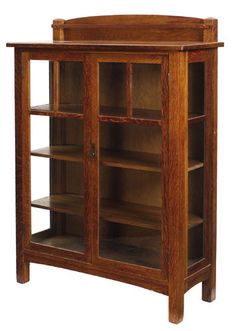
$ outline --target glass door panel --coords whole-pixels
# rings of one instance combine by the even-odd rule
[[[99,239],[99,255],[103,258],[154,268],[161,268],[161,208],[162,204],[161,187],[161,128],[157,126],[142,125],[118,123],[100,123],[100,216]]]
[[[59,62],[59,67],[58,71],[59,77],[59,84],[58,88],[59,92],[58,99],[58,112],[78,113],[83,114],[83,98],[84,92],[83,94],[84,84],[83,63],[76,61],[65,61],[63,62]],[[57,71],[57,67],[53,69]]]
[[[133,116],[138,118],[155,119],[161,119],[161,65],[157,64],[132,64],[132,74],[133,78],[132,85],[132,104]]]
[[[126,94],[126,81],[127,77],[126,68],[126,64],[122,63],[100,63],[100,76],[99,83],[100,89],[99,93],[100,97],[99,96],[100,104],[100,115],[117,116],[126,116],[127,111],[126,106],[127,101]]]

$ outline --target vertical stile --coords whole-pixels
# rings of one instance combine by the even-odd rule
[[[29,281],[29,263],[25,257],[24,251],[26,247],[30,243],[31,223],[30,182],[30,112],[28,111],[30,107],[30,99],[29,97],[30,93],[29,80],[30,70],[28,53],[23,53],[17,50],[15,52],[15,118],[16,130],[15,132],[16,136],[16,235],[17,241],[16,245],[17,263],[17,280],[20,284]],[[24,75],[21,74],[24,70]]]
[[[169,320],[174,323],[178,323],[183,319],[184,305],[184,281],[187,271],[187,229],[188,191],[188,135],[188,107],[187,98],[188,60],[186,52],[173,52],[170,56],[169,99],[169,152],[169,172],[168,177],[169,181],[168,198],[168,212],[169,234]]]
[[[53,104],[54,112],[56,113],[58,112],[59,96],[59,63],[58,61],[54,61],[53,64]]]
[[[166,152],[168,149],[168,109],[169,105],[168,94],[169,96],[168,87],[169,89],[168,82],[168,70],[169,72],[168,63],[168,58],[163,56],[161,67],[161,89],[162,107],[161,112],[162,116],[161,127],[162,151],[161,153],[162,167],[162,174],[161,172],[162,180],[162,186],[161,190],[162,194],[162,217],[161,221],[162,223],[161,227],[162,247],[162,272],[164,278],[168,278],[168,253],[167,255],[168,249],[168,207],[167,209],[168,203],[168,153]]]
[[[98,111],[99,107],[98,94],[99,89],[98,82],[98,66],[92,55],[88,55],[85,59],[84,64],[84,70],[86,78],[85,83],[84,106],[84,163],[85,193],[84,197],[86,229],[87,251],[87,260],[91,262],[95,259],[98,253],[98,235],[99,213],[99,130]],[[95,156],[91,158],[91,149],[94,144]]]
[[[127,63],[127,114],[128,118],[132,118],[133,117],[132,110],[132,65],[131,63]]]

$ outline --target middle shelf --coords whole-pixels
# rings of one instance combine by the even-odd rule
[[[161,230],[161,208],[122,201],[118,201],[107,199],[102,199],[100,207],[100,216],[102,220],[109,222],[124,224],[150,229]],[[57,194],[32,201],[32,207],[46,209],[51,211],[75,215],[79,216],[83,216],[84,208],[84,201],[83,196],[72,194]],[[203,219],[193,214],[188,214],[189,222],[189,229],[202,223],[203,223]]]
[[[118,151],[106,149],[100,149],[100,161],[102,165],[110,166],[112,167],[130,169],[146,171],[153,172],[161,172],[161,158],[160,154],[155,154],[142,152],[119,150]],[[31,153],[32,156],[36,156],[60,160],[79,162],[83,162],[83,149],[81,146],[73,145],[57,145],[55,146],[46,147],[35,150],[34,149]],[[189,159],[188,166],[188,171],[190,171],[203,167],[203,162],[191,159]]]

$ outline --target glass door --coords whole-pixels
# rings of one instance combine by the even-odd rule
[[[72,61],[40,60],[31,59],[30,64],[30,121],[31,145],[31,242],[42,246],[46,249],[60,250],[60,254],[73,254],[72,252],[83,254],[86,252],[86,245],[85,230],[86,224],[84,212],[84,139],[83,126],[84,71],[83,58]]]
[[[117,60],[113,59],[99,60],[99,96],[100,172],[99,177],[100,183],[99,248],[99,259],[103,264],[110,260],[117,264],[121,263],[133,266],[139,266],[157,269],[162,269],[162,246],[163,236],[162,213],[162,114],[163,110],[162,81],[164,75],[160,58],[131,60]]]

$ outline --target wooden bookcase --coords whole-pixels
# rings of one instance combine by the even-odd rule
[[[217,48],[224,45],[217,41],[217,20],[166,16],[106,16],[53,21],[53,42],[41,43],[9,43],[15,50],[16,148],[16,217],[17,251],[17,281],[23,284],[29,280],[29,263],[39,263],[71,269],[133,284],[169,295],[169,321],[177,323],[183,319],[184,293],[198,283],[202,282],[202,299],[211,302],[215,297],[216,251],[216,164],[217,142]],[[45,182],[47,187],[44,195],[41,186]],[[32,148],[35,140],[38,148]]]

